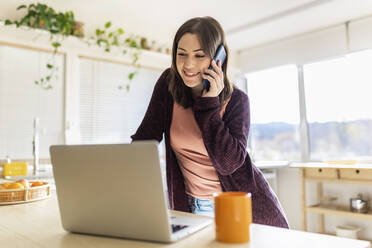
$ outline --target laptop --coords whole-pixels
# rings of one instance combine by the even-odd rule
[[[171,216],[168,206],[166,187],[163,182],[159,158],[158,145],[157,141],[141,141],[128,144],[73,145],[56,145],[50,147],[50,152],[57,193],[62,225],[65,230],[72,232],[160,242],[174,242],[209,225],[213,222],[212,218],[197,215],[189,217],[177,215]]]

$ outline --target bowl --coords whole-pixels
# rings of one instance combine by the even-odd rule
[[[333,196],[325,196],[320,199],[320,206],[328,208],[336,208],[335,203],[338,198]]]
[[[361,228],[356,226],[349,225],[345,225],[343,226],[337,226],[336,229],[336,235],[342,237],[354,239],[357,239],[358,237],[357,233],[361,230]]]

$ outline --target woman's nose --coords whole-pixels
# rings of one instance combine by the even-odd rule
[[[191,58],[187,58],[185,62],[185,66],[186,68],[190,68],[194,66],[195,63],[193,59]]]

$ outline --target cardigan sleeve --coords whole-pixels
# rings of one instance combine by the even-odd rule
[[[203,140],[211,160],[218,173],[222,175],[231,175],[244,164],[247,153],[246,148],[249,131],[250,121],[250,113],[248,96],[238,90],[235,95],[233,95],[226,109],[224,118],[220,118],[220,103],[218,97],[202,97],[197,99],[194,106],[194,110],[195,118],[202,133]]]
[[[132,141],[137,140],[151,140],[156,139],[159,143],[162,139],[165,128],[165,122],[166,104],[165,102],[166,98],[167,86],[166,79],[170,69],[168,69],[162,73],[155,85],[150,102],[148,106],[147,110],[143,119],[135,134],[131,136]]]

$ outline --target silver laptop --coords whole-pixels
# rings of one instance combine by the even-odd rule
[[[158,143],[154,141],[142,141],[129,144],[79,145],[58,145],[50,147],[50,151],[62,224],[65,230],[73,232],[161,242],[174,242],[212,223],[212,219],[197,215],[193,217],[171,216],[168,208],[166,192],[162,177],[158,149]]]

